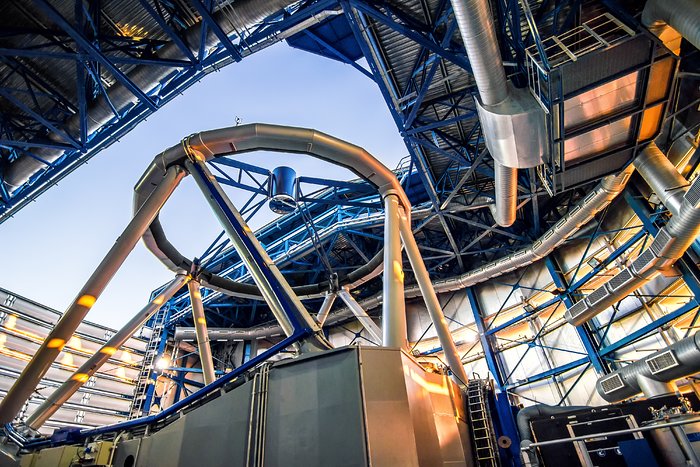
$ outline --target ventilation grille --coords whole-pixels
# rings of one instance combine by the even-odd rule
[[[624,387],[624,383],[618,372],[600,380],[600,387],[605,395],[609,394],[618,390]]]
[[[586,204],[592,202],[595,197],[597,196],[598,192],[597,190],[594,190],[585,197],[583,203]]]
[[[692,184],[684,196],[684,199],[691,205],[695,208],[700,207],[700,177],[697,177]]]
[[[678,361],[677,361],[673,353],[670,349],[655,356],[650,357],[644,361],[649,368],[652,374],[656,374],[677,366],[679,365]]]
[[[585,301],[581,300],[573,305],[568,311],[570,315],[570,317],[575,318],[582,314],[583,312],[587,310],[587,306]]]
[[[673,239],[664,227],[663,229],[659,230],[650,247],[656,256],[661,256],[668,245]]]
[[[649,269],[657,259],[653,252],[649,249],[648,249],[638,257],[633,263],[632,267],[635,274],[639,275],[643,273]]]
[[[591,305],[595,305],[604,299],[609,295],[609,292],[604,285],[590,293],[587,297]]]
[[[610,289],[614,290],[618,290],[626,284],[633,279],[633,276],[629,269],[625,269],[611,279],[608,283]]]

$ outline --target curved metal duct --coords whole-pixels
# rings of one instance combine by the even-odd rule
[[[652,382],[666,384],[678,379],[700,372],[700,332],[688,337],[635,362],[625,366],[614,372],[599,379],[596,384],[596,388],[601,397],[609,402],[615,402],[626,399],[646,391],[644,386]]]
[[[496,197],[495,220],[500,226],[507,227],[515,222],[517,211],[517,169],[534,167],[540,164],[546,147],[546,130],[543,111],[528,91],[512,87],[507,81],[488,0],[450,0],[480,96],[476,101],[486,145],[494,160],[494,176]]]
[[[263,124],[249,124],[194,134],[155,157],[134,188],[134,211],[136,212],[162,177],[165,169],[186,159],[186,147],[208,159],[224,155],[262,149],[269,151],[308,154],[344,167],[376,186],[381,194],[396,193],[405,209],[410,212],[410,203],[393,173],[362,148],[314,130]],[[190,268],[191,262],[169,242],[157,217],[143,237],[146,247],[165,265],[173,271]],[[234,294],[257,295],[257,287],[250,284],[242,284],[206,271],[203,280],[221,292]],[[348,275],[344,282],[351,283],[376,270],[382,258],[375,257],[370,263]],[[328,290],[324,283],[297,288],[300,295],[318,294]]]
[[[652,279],[664,270],[668,269],[680,258],[700,234],[700,177],[696,178],[690,187],[685,179],[679,174],[674,166],[658,149],[652,142],[637,158],[634,163],[642,176],[654,189],[659,197],[669,203],[676,212],[666,226],[661,229],[647,249],[636,258],[630,267],[624,269],[603,285],[568,309],[565,316],[568,322],[574,325],[581,325],[622,299]]]
[[[292,0],[271,0],[267,1],[239,0],[232,5],[236,15],[225,15],[220,11],[214,14],[214,18],[226,34],[243,30],[294,3]],[[102,95],[91,104],[88,110],[87,133],[91,134],[115,118],[109,103],[120,113],[137,102],[137,97],[122,84],[116,84],[107,90],[108,98]],[[28,181],[30,177],[46,166],[42,161],[53,162],[63,155],[64,150],[41,148],[35,148],[32,153],[37,157],[22,156],[9,165],[4,175],[4,182],[11,194]],[[136,86],[148,92],[156,87],[173,72],[172,68],[167,67],[140,65],[129,72],[128,77]],[[169,43],[157,51],[157,59],[187,59],[176,43]],[[188,30],[184,38],[185,44],[199,44],[201,33],[201,23]],[[65,130],[71,134],[78,134],[80,127],[80,115],[75,115],[65,122]],[[207,49],[213,47],[219,40],[210,27],[205,40]],[[63,142],[59,135],[52,133],[47,136],[52,141]],[[198,47],[190,50],[196,54]]]
[[[700,49],[700,2],[697,0],[676,0],[672,1],[664,0],[648,0],[642,14],[642,23],[651,30],[668,25],[674,29],[697,48]]]

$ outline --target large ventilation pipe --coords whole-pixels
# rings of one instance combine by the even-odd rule
[[[496,207],[494,218],[499,225],[506,227],[512,225],[516,218],[517,202],[517,169],[535,167],[541,163],[546,141],[546,131],[543,111],[528,91],[514,88],[507,80],[497,41],[493,19],[488,0],[451,0],[452,6],[479,93],[477,107],[486,144],[494,160]]]
[[[568,309],[565,316],[568,322],[574,325],[583,324],[648,282],[661,272],[670,268],[685,252],[700,234],[700,177],[689,187],[687,182],[677,171],[671,162],[661,153],[656,145],[652,143],[637,157],[634,163],[641,175],[674,213],[667,225],[660,229],[650,246],[636,258],[630,267],[624,269],[603,285]]]
[[[293,0],[271,0],[267,1],[245,0],[238,0],[232,6],[234,14],[224,14],[221,10],[213,15],[217,23],[226,34],[244,30],[248,27],[259,22],[293,3]],[[137,102],[137,97],[122,84],[118,83],[107,89],[108,100],[103,94],[89,106],[87,120],[87,134],[92,134],[115,118],[110,103],[120,113]],[[46,167],[42,160],[51,163],[63,155],[64,151],[60,149],[38,148],[32,150],[35,157],[21,156],[7,168],[3,181],[11,194],[28,181],[36,173]],[[172,67],[145,65],[135,67],[128,74],[129,80],[147,93],[159,86],[173,71]],[[188,58],[175,42],[166,45],[157,51],[157,58],[181,60]],[[201,32],[201,22],[185,33],[184,42],[190,49],[191,53],[196,54],[199,47]],[[80,115],[75,115],[64,124],[64,128],[68,134],[80,134]],[[205,41],[205,49],[210,49],[220,41],[209,27]],[[65,143],[59,135],[52,133],[47,136],[52,142]]]
[[[625,366],[610,374],[602,377],[597,381],[596,388],[601,397],[611,403],[627,399],[643,392],[648,397],[652,397],[675,391],[669,384],[675,380],[700,372],[700,332],[679,341],[644,358]]]
[[[651,30],[656,30],[667,25],[674,29],[697,48],[700,49],[700,2],[697,0],[676,0],[672,1],[664,0],[648,0],[642,14],[642,23]]]

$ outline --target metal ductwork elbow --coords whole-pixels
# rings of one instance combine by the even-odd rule
[[[517,207],[517,174],[519,168],[532,168],[542,163],[547,141],[544,111],[526,89],[515,89],[507,80],[497,41],[493,18],[487,0],[452,0],[453,10],[470,63],[479,94],[476,104],[487,148],[494,160],[495,194],[496,201],[495,220],[500,226],[507,227],[515,222]]]
[[[642,176],[662,200],[669,203],[668,207],[675,212],[668,224],[659,230],[650,246],[635,259],[630,267],[625,268],[603,285],[567,310],[565,317],[570,324],[577,326],[583,324],[650,281],[658,274],[670,268],[685,252],[700,234],[700,177],[696,179],[690,187],[665,156],[659,158],[659,149],[652,142],[640,155],[634,163]]]

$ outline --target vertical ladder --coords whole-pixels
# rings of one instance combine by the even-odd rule
[[[485,385],[482,380],[474,379],[469,381],[467,389],[467,407],[469,411],[473,445],[475,449],[474,456],[478,466],[499,467],[498,450],[495,444],[495,435],[492,427],[490,415],[486,402]]]
[[[143,358],[141,367],[136,384],[130,409],[128,419],[140,418],[143,414],[150,386],[154,385],[155,382],[153,378],[154,366],[159,353],[161,341],[163,337],[163,330],[168,311],[169,306],[162,306],[152,318],[152,332]]]

